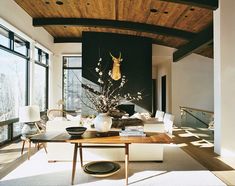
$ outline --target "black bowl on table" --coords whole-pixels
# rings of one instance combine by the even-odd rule
[[[69,134],[72,136],[80,136],[88,129],[85,127],[67,127],[66,130],[68,133]]]

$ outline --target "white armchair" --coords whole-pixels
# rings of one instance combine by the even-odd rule
[[[156,119],[157,117],[158,121],[163,121],[164,116],[164,112],[159,110],[157,110],[155,116]]]
[[[167,113],[165,113],[163,120],[164,124],[164,128],[165,132],[170,133],[168,134],[172,134],[173,129],[174,115]]]

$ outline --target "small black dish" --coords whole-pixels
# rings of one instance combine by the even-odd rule
[[[88,129],[85,127],[67,127],[66,130],[68,133],[69,134],[72,136],[80,136]]]
[[[118,163],[107,161],[94,161],[96,162],[91,162],[85,165],[84,166],[83,168],[84,172],[92,176],[97,177],[105,177],[110,176],[116,173],[120,170],[120,165]]]

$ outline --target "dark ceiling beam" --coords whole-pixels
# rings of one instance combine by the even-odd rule
[[[199,33],[193,40],[182,46],[176,51],[173,54],[173,62],[176,62],[185,57],[189,55],[199,49],[200,49],[205,46],[213,42],[213,25],[210,25],[210,26]]]
[[[54,43],[82,43],[82,37],[55,37],[54,39]],[[152,44],[156,44],[166,46],[165,44],[160,41],[152,39]]]
[[[113,20],[99,19],[79,18],[34,18],[33,21],[33,26],[37,26],[35,27],[42,26],[52,25],[81,26],[93,27],[114,28],[119,29],[130,30],[140,32],[145,32],[149,33],[176,37],[185,39],[190,40],[195,37],[196,34],[191,32],[181,30],[177,29],[160,26],[142,23],[133,22],[129,21],[121,21]]]
[[[163,1],[177,3],[184,4],[188,5],[195,6],[208,9],[212,10],[216,10],[218,7],[218,0],[157,0],[159,1]]]
[[[82,38],[80,37],[55,37],[54,39],[54,43],[81,43],[82,42]]]

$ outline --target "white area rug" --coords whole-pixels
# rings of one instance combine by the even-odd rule
[[[212,173],[206,169],[182,150],[176,146],[166,146],[164,153],[164,162],[161,163],[157,162],[130,162],[129,167],[129,185],[138,186],[153,186],[157,185],[162,186],[225,186],[225,184]],[[5,177],[0,182],[0,186],[68,186],[71,182],[71,173],[72,163],[66,162],[48,163],[45,152],[41,150],[31,158],[31,160],[25,162],[20,166]],[[124,172],[124,162],[120,163],[122,167],[119,172],[112,176],[104,178],[96,178],[84,173],[78,161],[75,181],[75,185],[98,186],[114,186],[125,185]]]

